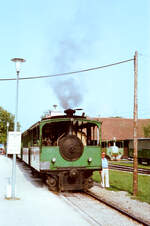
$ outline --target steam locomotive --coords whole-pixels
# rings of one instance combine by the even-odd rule
[[[63,112],[66,114],[58,115],[51,115],[34,124],[27,130],[22,134],[22,144],[21,153],[18,157],[28,165],[29,165],[34,173],[38,173],[46,182],[48,186],[49,190],[56,191],[82,190],[86,190],[92,187],[93,185],[92,175],[93,171],[101,170],[101,122],[94,120],[87,119],[83,114],[80,116],[75,115],[76,110],[68,109]]]

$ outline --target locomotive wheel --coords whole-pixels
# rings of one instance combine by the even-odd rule
[[[48,184],[48,189],[52,191],[57,191],[57,178],[49,176],[48,176],[46,180],[47,186]]]
[[[83,152],[83,145],[80,139],[74,135],[68,135],[64,137],[63,137],[59,142],[60,153],[62,157],[66,160],[70,161],[74,161],[78,159],[79,159]]]
[[[30,171],[32,172],[33,177],[39,177],[39,173],[35,170]]]
[[[90,176],[88,179],[87,177],[84,181],[83,189],[86,191],[86,190],[90,189],[93,185],[93,180]]]

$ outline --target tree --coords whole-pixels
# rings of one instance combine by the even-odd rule
[[[14,129],[14,117],[15,119],[14,115],[8,112],[1,107],[0,108],[0,143],[1,143],[6,145],[7,135],[7,123],[9,123],[9,127],[8,129],[9,131],[13,131]]]
[[[143,127],[144,133],[144,137],[150,137],[150,124],[148,124],[148,125]]]

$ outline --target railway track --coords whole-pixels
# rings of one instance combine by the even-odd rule
[[[150,224],[144,220],[136,216],[135,216],[128,212],[109,202],[105,200],[97,195],[89,191],[85,191],[85,193],[91,197],[92,197],[102,203],[103,203],[108,206],[114,209],[122,214],[135,221],[145,226],[150,226]]]
[[[133,172],[133,167],[127,166],[109,164],[109,168],[112,169],[118,170],[122,171]],[[146,169],[138,168],[138,173],[143,174],[149,174],[150,176],[150,169]]]
[[[79,204],[79,199],[81,202],[81,198],[83,200],[80,195],[79,193],[75,193],[77,194],[70,192],[72,193],[64,192],[66,193],[62,193],[58,195],[66,202],[86,220],[89,224],[89,225],[94,226],[102,226],[98,220],[89,213],[88,213],[87,209],[83,208],[81,204]],[[81,195],[83,195],[82,192]]]
[[[124,225],[139,225],[150,226],[150,224],[141,219],[138,218],[123,210],[116,206],[115,206],[104,200],[97,195],[89,191],[87,191],[83,193],[71,193],[73,192],[67,193],[61,193],[59,196],[64,200],[78,212],[87,220],[89,224],[94,226],[98,225],[123,225],[120,222],[121,221],[125,223]]]

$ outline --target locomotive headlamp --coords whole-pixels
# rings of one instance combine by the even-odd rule
[[[53,162],[51,163],[55,163],[56,162],[56,158],[54,156],[51,161]]]
[[[90,163],[92,162],[92,158],[90,156],[88,159],[89,164]]]

